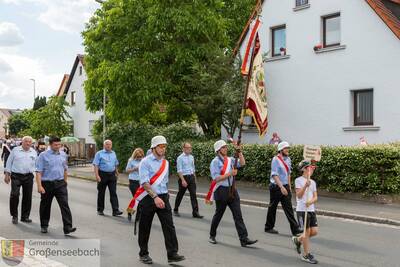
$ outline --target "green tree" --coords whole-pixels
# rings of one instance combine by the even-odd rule
[[[232,75],[222,87],[221,94],[224,100],[225,105],[222,110],[222,125],[225,129],[228,134],[233,137],[235,133],[239,126],[240,121],[240,117],[243,105],[244,93],[246,85],[246,79],[243,78],[240,71],[241,61],[237,61],[236,64],[231,65],[231,71]]]
[[[83,33],[85,49],[87,54],[85,59],[88,78],[85,84],[86,103],[90,111],[102,110],[102,100],[103,90],[107,88],[107,117],[114,121],[146,120],[150,113],[150,122],[159,121],[166,124],[171,122],[192,119],[194,114],[205,134],[214,136],[219,134],[222,117],[221,107],[223,103],[221,88],[232,75],[231,68],[231,50],[249,15],[248,7],[243,8],[242,0],[236,0],[229,3],[219,0],[168,0],[164,1],[148,0],[107,0],[91,19]],[[165,114],[158,118],[152,115],[159,105],[165,106]],[[243,14],[239,16],[232,13],[232,8]]]
[[[33,110],[37,110],[46,105],[46,98],[45,96],[41,97],[42,96],[37,96],[35,99],[33,107]]]
[[[23,112],[14,114],[8,119],[9,133],[12,135],[17,136],[21,135],[21,132],[25,130],[29,129],[30,125],[29,115],[30,115],[31,110],[24,110]]]
[[[69,104],[61,97],[54,96],[49,98],[47,105],[29,114],[30,126],[28,130],[22,131],[26,134],[29,134],[36,138],[40,138],[46,136],[62,136],[67,135],[70,131],[70,126],[67,120],[71,118],[66,110],[66,106]]]

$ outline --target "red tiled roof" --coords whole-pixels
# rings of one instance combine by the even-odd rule
[[[366,0],[366,1],[376,13],[384,22],[399,39],[400,39],[400,19],[394,15],[395,11],[390,9],[390,7],[389,7],[385,5],[383,0]],[[400,0],[390,0],[391,3],[395,5],[392,8],[397,8],[397,12],[398,11],[400,10]],[[396,5],[399,5],[398,8]]]
[[[66,83],[68,82],[69,76],[68,74],[64,74],[62,81],[58,90],[56,96],[63,96],[65,93]]]
[[[370,6],[385,23],[400,40],[400,18],[395,15],[400,13],[400,0],[365,0]],[[250,17],[243,30],[240,36],[236,46],[234,49],[233,54],[236,55],[240,47],[246,36],[250,26],[252,20],[257,14],[258,10],[264,2],[264,0],[258,0],[252,12]],[[383,1],[388,1],[392,4],[389,8],[388,5],[385,5]]]

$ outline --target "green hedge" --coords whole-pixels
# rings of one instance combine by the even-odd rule
[[[362,147],[322,147],[322,159],[313,177],[319,186],[333,192],[356,192],[368,194],[400,194],[400,144],[391,145],[381,145]],[[123,125],[112,125],[108,131],[108,137],[113,140],[115,149],[123,167],[135,147],[142,147],[146,151],[150,144],[151,137],[157,134],[161,134],[166,136],[169,144],[167,152],[167,157],[171,164],[171,173],[176,173],[176,159],[181,152],[182,142],[188,140],[192,142],[194,156],[195,156],[197,175],[209,177],[209,164],[214,157],[213,146],[215,140],[205,141],[203,137],[194,134],[191,127],[185,124],[176,124],[161,128],[131,124]],[[246,159],[246,166],[239,172],[238,179],[263,184],[267,184],[269,180],[271,159],[277,153],[275,145],[244,145],[244,155]],[[291,157],[293,165],[293,178],[297,177],[299,173],[295,167],[302,160],[303,146],[294,146],[291,150]]]

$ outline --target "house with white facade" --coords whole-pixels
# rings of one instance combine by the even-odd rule
[[[360,143],[360,138],[364,138],[369,143],[385,143],[400,140],[400,0],[259,0],[261,24],[259,32],[262,50],[264,55],[265,83],[267,93],[269,126],[267,136],[259,138],[256,128],[252,127],[250,118],[246,118],[247,124],[242,137],[245,143],[267,143],[271,137],[273,132],[277,132],[281,138],[295,144],[355,145]],[[238,43],[237,51],[242,57],[246,45],[244,41],[249,31],[250,22],[258,14],[256,8],[246,26]]]
[[[86,157],[91,158],[96,150],[95,141],[92,134],[92,129],[95,122],[101,117],[102,113],[98,112],[94,113],[87,110],[85,100],[84,82],[85,82],[87,78],[85,70],[84,55],[78,55],[76,57],[70,74],[64,76],[56,96],[64,96],[65,100],[68,102],[69,106],[67,110],[71,118],[71,129],[73,129],[73,135],[81,140],[81,144],[84,144],[84,148]]]

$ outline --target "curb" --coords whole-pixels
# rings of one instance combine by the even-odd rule
[[[400,226],[400,221],[385,218],[373,217],[362,215],[348,213],[332,211],[328,210],[322,210],[320,209],[316,211],[316,215],[347,219],[365,222],[372,223],[382,224],[394,226]],[[241,204],[258,207],[264,208],[268,208],[269,203],[261,201],[250,200],[246,199],[241,199]],[[68,176],[84,180],[92,181],[96,180],[94,178],[90,177],[77,175],[71,172]],[[202,193],[197,193],[197,197],[201,199],[205,199],[206,194]],[[118,180],[117,185],[128,186],[128,183],[125,183]],[[169,189],[170,194],[177,194],[178,190],[173,189]],[[278,209],[282,209],[281,206],[278,206]]]

